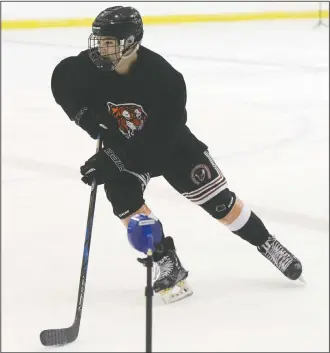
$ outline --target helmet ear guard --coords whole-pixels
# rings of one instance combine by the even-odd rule
[[[135,41],[135,37],[132,35],[127,38],[128,39],[120,40],[120,48],[122,44],[124,48],[122,52],[121,57],[126,59],[133,55],[139,48],[140,42]],[[122,42],[124,43],[121,43]]]

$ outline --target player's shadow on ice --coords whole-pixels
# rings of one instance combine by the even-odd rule
[[[292,281],[284,277],[274,278],[267,278],[263,277],[257,278],[226,278],[213,279],[212,281],[204,280],[189,281],[194,290],[194,294],[190,297],[168,305],[172,307],[178,305],[188,306],[203,302],[212,302],[221,299],[229,299],[239,298],[243,295],[248,296],[256,294],[263,296],[269,292],[273,295],[277,292],[283,294],[288,290],[291,294],[293,289],[295,292],[306,289],[306,285],[299,281]],[[146,298],[144,294],[144,284],[139,288],[135,286],[130,288],[126,286],[123,288],[109,288],[97,294],[99,303],[103,301],[115,303],[117,307],[145,308],[146,302]],[[156,308],[166,305],[159,294],[154,294],[153,299],[153,306]]]

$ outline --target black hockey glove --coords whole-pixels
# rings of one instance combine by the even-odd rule
[[[105,112],[102,114],[94,112],[87,107],[82,107],[74,118],[75,123],[83,129],[94,139],[99,137],[103,140],[109,138],[114,139],[112,138],[118,139],[118,133],[115,133],[117,129],[115,119],[112,119],[110,115]]]
[[[97,184],[98,185],[102,184],[109,180],[125,169],[124,165],[122,162],[112,149],[108,148],[104,148],[86,161],[84,165],[80,167],[80,171],[83,176],[81,180],[88,185],[92,185],[93,180],[95,179]]]

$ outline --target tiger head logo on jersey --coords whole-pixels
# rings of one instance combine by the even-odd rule
[[[138,105],[133,103],[115,104],[111,102],[107,102],[108,110],[111,116],[115,118],[120,132],[128,139],[134,136],[135,132],[142,130],[146,121],[148,117],[141,105]]]

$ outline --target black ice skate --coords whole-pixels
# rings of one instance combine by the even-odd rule
[[[303,282],[305,282],[301,275],[302,273],[302,265],[300,261],[289,251],[274,237],[270,235],[265,243],[257,247],[258,251],[271,262],[288,278],[292,280],[295,280],[299,279]]]
[[[186,280],[188,273],[182,266],[174,247],[173,239],[170,237],[166,237],[155,252],[153,256],[154,258],[154,264],[155,272],[153,288],[155,293],[159,293],[166,304],[174,302],[184,298],[193,294],[192,288],[189,285]],[[146,265],[146,259],[138,259],[138,261]]]
[[[170,303],[184,298],[185,297],[193,294],[192,290],[185,279],[188,277],[188,271],[185,270],[181,264],[175,250],[169,250],[166,255],[162,257],[159,261],[155,262],[156,270],[156,279],[153,286],[155,292],[161,294],[162,297],[165,303]]]

